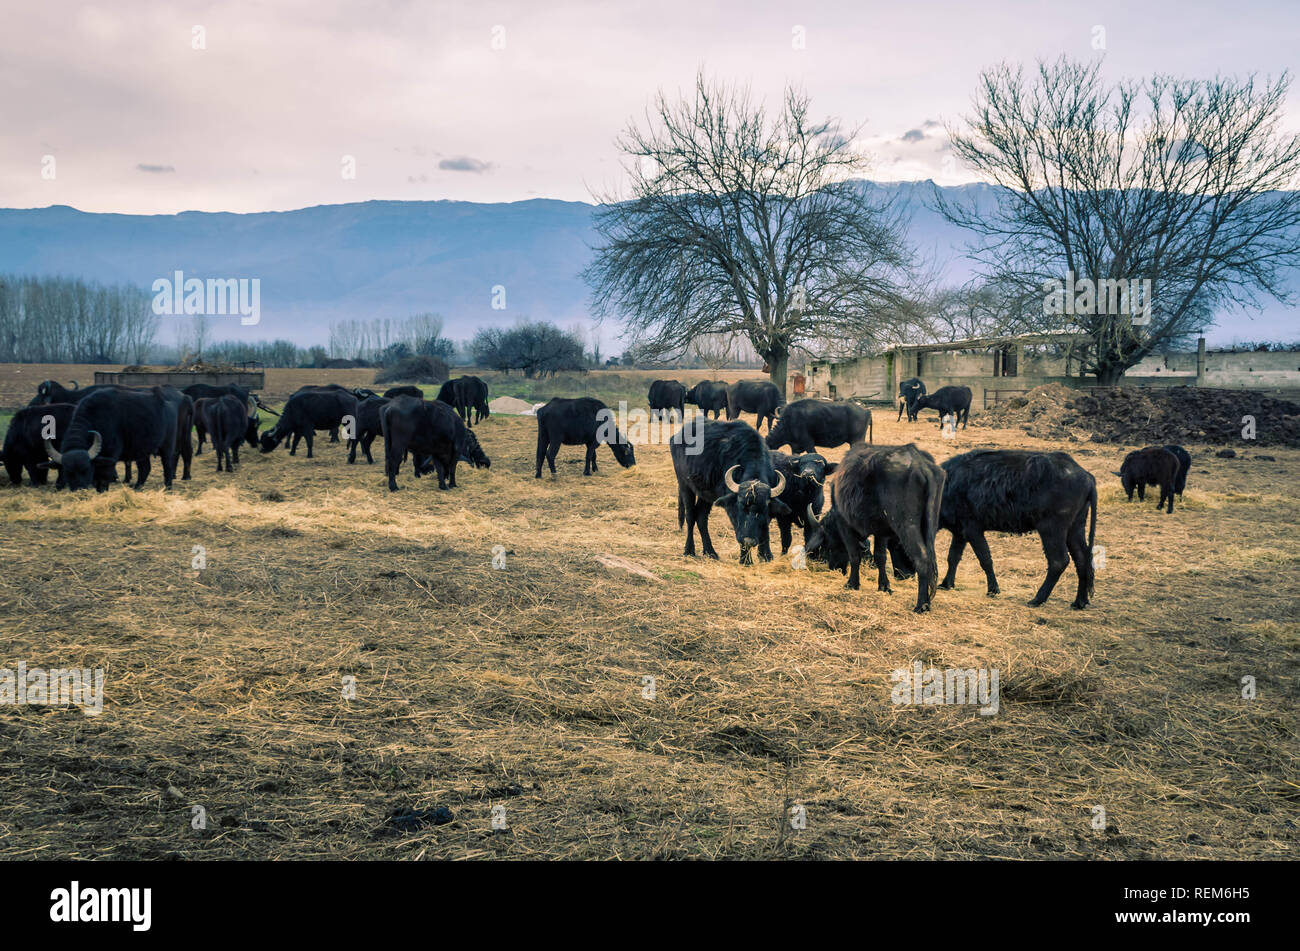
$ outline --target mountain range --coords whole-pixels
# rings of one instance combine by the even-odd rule
[[[596,240],[591,218],[596,206],[582,202],[536,199],[506,203],[447,201],[372,201],[249,214],[193,212],[165,215],[90,214],[67,206],[0,210],[0,274],[63,275],[110,283],[134,283],[146,289],[179,270],[188,278],[260,278],[260,320],[255,326],[241,326],[238,317],[214,317],[214,339],[291,339],[302,345],[326,342],[331,320],[404,316],[432,311],[445,317],[445,336],[465,340],[485,326],[507,326],[522,318],[551,320],[564,327],[589,322],[589,290],[580,277]],[[897,201],[910,221],[909,239],[923,257],[938,264],[949,282],[963,282],[973,271],[962,250],[972,236],[946,221],[933,207],[934,186],[931,182],[864,183],[864,187]],[[1236,339],[1290,339],[1297,335],[1294,309],[1270,302],[1260,316],[1222,318],[1209,337],[1213,344]],[[995,196],[990,185],[941,187],[947,197],[991,204]],[[618,353],[618,327],[606,324],[601,333],[605,352]]]

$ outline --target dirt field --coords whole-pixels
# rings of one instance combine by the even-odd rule
[[[876,443],[914,441],[940,458],[975,447],[1065,448],[1098,477],[1102,497],[1097,542],[1107,550],[1091,609],[1070,611],[1071,572],[1042,609],[1026,607],[1046,568],[1036,537],[989,536],[1003,594],[991,600],[972,554],[962,562],[956,591],[938,591],[933,614],[913,615],[914,582],[895,582],[894,594],[846,591],[840,573],[793,570],[788,557],[744,569],[723,512],[712,519],[721,562],[684,559],[667,447],[638,446],[636,468],[624,471],[602,447],[599,474],[584,480],[581,449],[564,449],[558,479],[534,481],[535,420],[494,416],[477,428],[492,469],[460,468],[455,491],[402,471],[400,493],[387,493],[381,464],[346,466],[344,445],[318,442],[316,459],[243,451],[240,471],[218,475],[210,452],[197,458],[192,482],[69,496],[49,489],[0,489],[0,620],[8,644],[0,666],[104,668],[104,712],[27,705],[0,707],[0,854],[7,858],[1221,858],[1294,858],[1300,838],[1300,769],[1297,758],[1300,450],[1238,446],[1235,460],[1196,445],[1185,499],[1170,516],[1124,499],[1113,473],[1129,446],[1053,444],[1013,431],[976,427],[945,443],[933,424],[900,424],[878,413]],[[924,666],[997,669],[1000,709],[892,704],[892,670]],[[0,407],[25,403],[39,378],[1,367]],[[268,394],[285,394],[310,378],[368,384],[372,371],[307,374],[268,381]],[[450,810],[452,822],[404,829],[387,818],[402,808]],[[594,555],[615,555],[647,569],[656,581],[596,562]],[[1253,676],[1258,696],[1243,700],[1241,678]],[[192,570],[193,546],[205,547],[206,568]],[[204,807],[207,829],[192,829],[193,806]],[[806,813],[806,829],[787,821],[797,805]],[[491,567],[496,545],[505,548],[505,569]],[[343,699],[344,678],[355,678],[356,699]]]

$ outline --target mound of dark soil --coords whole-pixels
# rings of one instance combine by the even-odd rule
[[[1004,428],[1019,428],[1037,438],[1137,445],[1171,443],[1250,444],[1243,433],[1248,424],[1244,417],[1254,418],[1254,445],[1300,447],[1300,404],[1274,398],[1252,391],[1177,387],[1158,389],[1120,387],[1083,391],[1051,383],[1004,402],[982,414],[977,422]]]

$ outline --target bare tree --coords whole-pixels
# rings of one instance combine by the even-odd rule
[[[692,343],[691,348],[697,358],[709,368],[715,380],[720,370],[735,359],[737,341],[734,334],[710,334],[696,338]]]
[[[1217,307],[1258,306],[1263,295],[1286,301],[1285,269],[1300,263],[1296,230],[1300,225],[1300,137],[1281,131],[1289,77],[1257,84],[1255,79],[1180,80],[1163,76],[1106,87],[1099,77],[1099,63],[1082,64],[1063,59],[1039,65],[1033,81],[1005,63],[984,73],[966,129],[948,129],[955,153],[985,179],[1001,186],[995,208],[937,200],[945,216],[981,236],[971,255],[983,264],[985,277],[1037,290],[1043,303],[1040,329],[1077,329],[1094,338],[1085,367],[1107,385],[1149,353],[1205,328]]]
[[[632,197],[603,196],[594,222],[602,242],[584,276],[593,289],[593,309],[598,316],[622,315],[644,353],[681,354],[702,334],[733,333],[746,337],[768,364],[772,380],[784,391],[788,358],[796,343],[827,334],[867,339],[880,332],[882,304],[900,304],[911,258],[899,219],[887,204],[874,204],[855,177],[866,170],[866,160],[833,120],[810,120],[808,96],[789,88],[777,116],[752,103],[747,92],[710,84],[699,75],[693,97],[672,103],[660,92],[645,128],[629,127],[617,142],[628,158]]]

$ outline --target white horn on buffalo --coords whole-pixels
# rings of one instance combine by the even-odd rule
[[[770,495],[774,498],[780,495],[783,491],[786,485],[786,480],[783,474],[778,469],[776,473],[777,475],[778,481],[771,491]]]
[[[47,455],[51,461],[57,464],[61,464],[62,460],[62,455],[59,451],[55,449],[51,440],[45,438],[44,445]]]
[[[93,438],[92,444],[89,450],[89,459],[94,460],[100,453],[102,446],[102,442],[101,435],[96,431],[91,431]]]
[[[732,474],[740,466],[733,466],[728,469],[724,475],[724,482],[729,491],[735,493],[739,493],[739,487]]]

